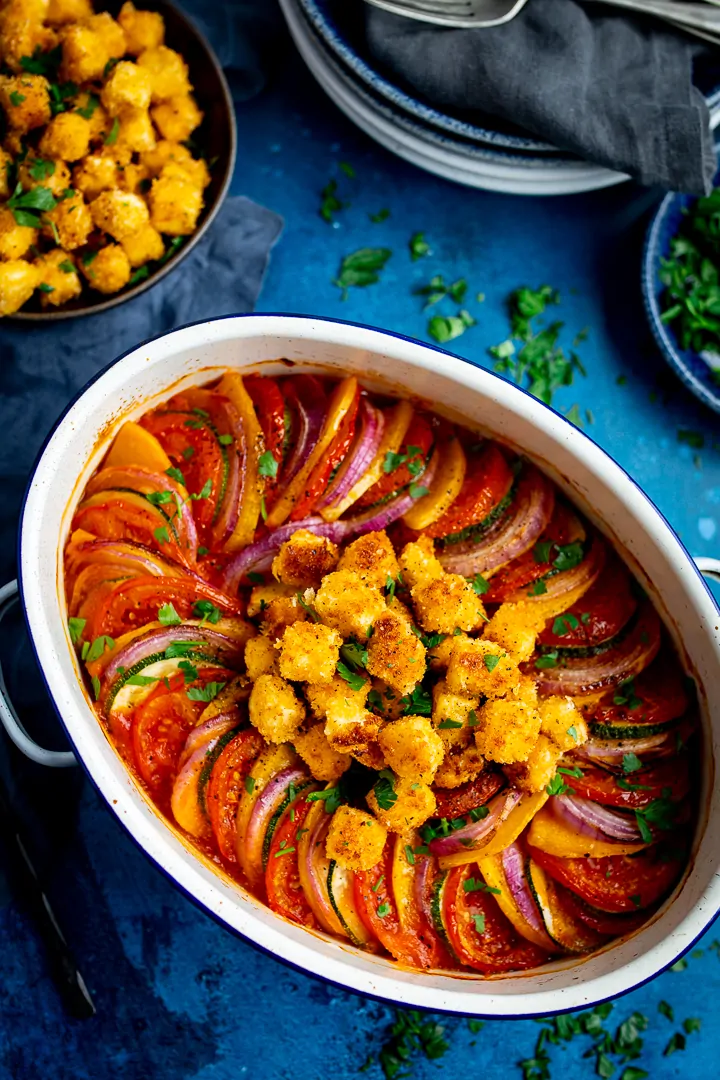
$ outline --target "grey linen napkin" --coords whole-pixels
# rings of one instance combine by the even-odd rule
[[[394,77],[432,103],[456,111],[476,111],[508,121],[583,158],[629,174],[642,183],[695,194],[709,193],[716,166],[706,102],[693,83],[693,63],[700,49],[688,36],[664,27],[655,20],[572,0],[532,0],[512,22],[489,29],[456,30],[435,27],[365,6],[367,44],[374,58]]]

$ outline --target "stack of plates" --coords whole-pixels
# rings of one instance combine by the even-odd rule
[[[404,91],[375,70],[363,52],[360,3],[347,4],[347,0],[279,0],[294,42],[315,78],[340,109],[367,134],[395,154],[428,171],[468,186],[514,194],[553,195],[577,193],[608,187],[628,180],[627,175],[591,164],[491,119],[486,127],[444,113]],[[708,97],[714,127],[720,120],[720,89]]]

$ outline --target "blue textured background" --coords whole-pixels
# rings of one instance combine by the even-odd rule
[[[508,334],[503,300],[514,287],[548,282],[560,290],[568,343],[586,325],[590,336],[578,350],[589,374],[556,398],[563,411],[576,402],[595,416],[587,431],[636,477],[675,526],[694,555],[719,553],[720,477],[716,417],[702,409],[665,370],[644,324],[638,282],[642,239],[649,211],[660,196],[628,186],[600,194],[542,201],[467,191],[407,166],[368,141],[325,99],[299,61],[289,53],[269,90],[239,109],[239,161],[233,188],[284,214],[286,230],[274,253],[258,310],[301,312],[350,318],[424,338],[427,318],[410,289],[440,271],[448,281],[466,275],[471,296],[484,291],[485,303],[467,302],[479,324],[452,345],[462,355],[486,365],[486,348]],[[64,1018],[30,924],[0,888],[0,1077],[50,1080],[234,1080],[245,1076],[260,1080],[344,1080],[353,1076],[380,1044],[393,1011],[288,970],[230,935],[189,903],[144,859],[79,772],[49,775],[26,767],[21,784],[27,804],[49,806],[41,831],[52,896],[98,1006],[97,1018],[80,1024]],[[716,1077],[720,1035],[715,1015],[720,995],[720,964],[712,929],[684,972],[668,973],[616,1004],[613,1021],[639,1008],[651,1020],[640,1065],[656,1080],[685,1075]],[[475,1036],[462,1021],[451,1020],[452,1048],[440,1062],[417,1064],[416,1077],[481,1075],[491,1080],[522,1076],[515,1060],[530,1056],[539,1028],[532,1022],[490,1022]],[[342,255],[368,244],[389,246],[394,253],[378,286],[352,292],[344,304],[331,283]],[[665,1058],[661,1053],[675,1027],[656,1011],[660,998],[674,1004],[677,1022],[689,1014],[704,1019],[702,1032],[688,1037],[688,1049]],[[331,176],[338,177],[342,196],[352,202],[331,228],[318,217],[319,192]],[[555,1072],[571,1080],[594,1075],[593,1061],[581,1059],[583,1046],[554,1050]],[[413,231],[425,231],[433,256],[412,264],[406,244]],[[703,432],[706,446],[699,453],[677,442],[679,427]],[[367,215],[386,206],[392,211],[386,223],[371,224]],[[339,160],[351,162],[358,176],[350,181],[337,168]],[[11,630],[3,642],[18,653],[24,647]],[[375,1064],[363,1075],[380,1076]]]

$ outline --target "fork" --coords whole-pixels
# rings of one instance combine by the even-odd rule
[[[375,6],[396,14],[437,25],[460,28],[485,28],[499,25],[511,21],[524,7],[528,0],[365,0]],[[678,25],[688,32],[703,31],[698,36],[712,39],[711,35],[717,35],[720,41],[720,12],[711,10],[713,6],[717,6],[717,0],[698,2],[671,0],[590,0],[655,16]]]

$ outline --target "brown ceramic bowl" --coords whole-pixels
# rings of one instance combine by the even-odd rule
[[[211,167],[211,182],[205,191],[205,205],[196,232],[187,238],[179,250],[141,282],[108,297],[85,288],[80,297],[57,309],[43,309],[36,294],[19,312],[12,316],[13,320],[38,323],[79,317],[105,311],[140,295],[176,269],[206,233],[226,197],[232,177],[236,153],[236,122],[231,95],[220,64],[207,40],[181,10],[167,0],[138,0],[136,7],[161,13],[166,23],[166,44],[182,54],[188,64],[195,96],[204,115],[203,123],[193,135],[193,140]],[[123,0],[107,0],[97,6],[117,17]]]

